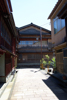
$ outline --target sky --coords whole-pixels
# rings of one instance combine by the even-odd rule
[[[50,20],[48,20],[48,17],[54,7],[58,0],[11,0],[12,7],[13,13],[12,11],[14,19],[16,27],[21,27],[28,24],[32,23],[42,27],[46,29],[51,30]]]

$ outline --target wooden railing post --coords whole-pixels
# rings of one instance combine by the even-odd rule
[[[0,13],[0,46],[1,44],[1,11]]]

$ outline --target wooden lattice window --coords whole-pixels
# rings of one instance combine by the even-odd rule
[[[26,61],[27,59],[27,55],[23,55],[22,59],[24,60],[22,61]]]
[[[63,52],[58,52],[60,53],[56,53],[56,65],[58,72],[63,73],[64,72],[63,67],[64,67],[63,62]]]

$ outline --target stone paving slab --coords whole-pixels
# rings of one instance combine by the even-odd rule
[[[19,70],[15,84],[15,86],[14,86],[10,100],[67,100],[67,97],[64,91],[58,87],[55,85],[57,84],[55,84],[50,80],[50,76],[49,75],[45,75],[41,73],[39,69],[35,68],[28,68],[26,69],[19,69]],[[55,92],[53,91],[54,89],[55,91]],[[57,95],[56,93],[57,91]]]

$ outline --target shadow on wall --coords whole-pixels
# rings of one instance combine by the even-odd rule
[[[60,87],[60,81],[59,81],[56,79],[50,76],[47,80],[42,80],[50,89],[55,95],[59,100],[67,100],[67,93],[65,93],[64,89],[61,85]]]

